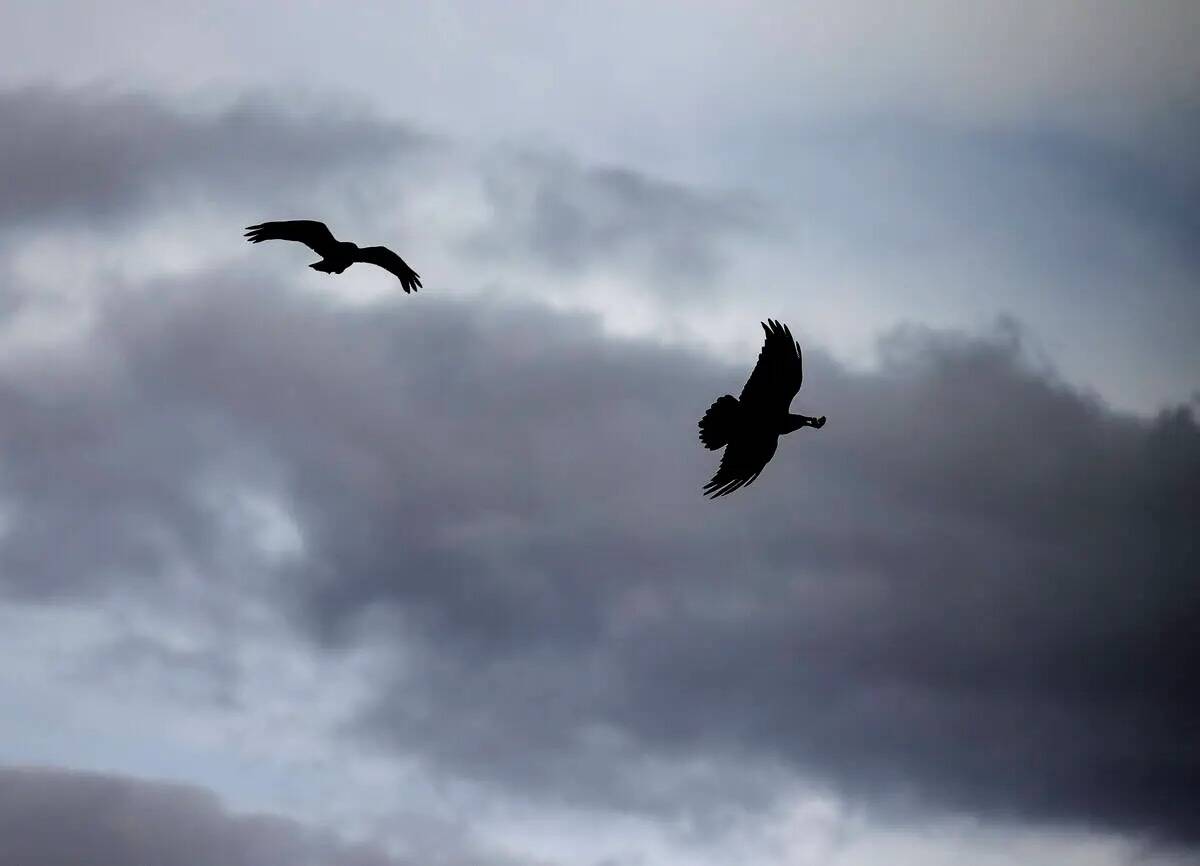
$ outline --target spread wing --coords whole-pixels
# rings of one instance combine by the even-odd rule
[[[390,272],[399,278],[406,293],[414,291],[422,285],[418,274],[398,255],[386,247],[377,246],[360,249],[356,255],[357,260],[379,266]]]
[[[247,227],[245,236],[249,242],[255,243],[275,239],[302,242],[324,258],[336,249],[337,241],[324,223],[311,220],[271,221]]]
[[[711,480],[703,488],[705,494],[715,498],[725,495],[753,482],[773,456],[777,447],[777,439],[772,437],[759,443],[735,441],[727,445],[717,471]]]
[[[786,412],[802,384],[803,374],[802,358],[800,346],[793,338],[788,327],[773,319],[762,325],[766,335],[758,360],[740,396],[741,403],[751,405],[760,411]]]

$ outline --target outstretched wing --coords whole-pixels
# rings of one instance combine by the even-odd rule
[[[255,243],[275,239],[302,242],[324,258],[336,249],[337,241],[324,223],[311,220],[271,221],[247,227],[245,236],[249,242]]]
[[[777,437],[771,437],[759,442],[735,441],[727,445],[717,471],[711,480],[703,488],[705,494],[715,498],[725,495],[753,482],[773,456],[777,447]]]
[[[379,266],[390,272],[399,278],[406,293],[414,291],[422,285],[418,274],[399,256],[388,248],[380,246],[361,248],[356,255],[357,260]]]
[[[773,319],[762,325],[766,335],[757,363],[741,393],[740,400],[743,404],[749,404],[759,411],[786,412],[801,386],[803,378],[802,354],[799,344],[793,339],[789,328]]]

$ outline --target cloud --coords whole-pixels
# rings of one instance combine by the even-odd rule
[[[49,769],[0,767],[0,866],[76,866],[153,863],[162,866],[372,866],[398,866],[402,863],[376,848],[342,843],[335,837],[283,818],[263,815],[239,816],[226,811],[214,795],[203,789],[118,776]]]
[[[236,16],[155,8],[137,0],[88,18],[45,3],[8,28],[10,68],[63,80],[117,79],[160,95],[41,86],[0,92],[0,244],[0,316],[0,597],[10,634],[4,682],[15,694],[9,748],[195,775],[240,798],[270,800],[297,779],[338,776],[340,819],[378,815],[428,782],[494,785],[499,812],[528,803],[535,821],[582,805],[565,843],[612,834],[629,853],[646,837],[608,831],[617,812],[665,833],[756,838],[799,786],[867,820],[830,823],[814,862],[1008,858],[1023,835],[1046,862],[1135,859],[1145,838],[1197,849],[1196,683],[1194,492],[1200,485],[1195,408],[1126,416],[1031,361],[1027,340],[1047,338],[1062,373],[1143,410],[1192,389],[1196,199],[1194,6],[1098,2],[1064,12],[1033,3],[785,8],[777,3],[627,5],[530,17],[464,3],[427,11],[239,9]],[[799,410],[829,415],[825,431],[790,438],[756,486],[716,508],[698,495],[716,460],[695,444],[695,420],[717,394],[739,389],[753,352],[731,367],[699,350],[605,336],[592,319],[496,299],[503,294],[595,309],[656,336],[732,341],[772,314],[839,350],[902,316],[946,325],[1015,309],[1037,337],[1009,324],[984,335],[916,328],[892,333],[875,372],[848,369],[813,346]],[[310,216],[411,249],[433,292],[356,308],[281,287],[265,268],[308,286],[292,252],[252,257],[235,233],[272,213]],[[227,78],[371,93],[382,112],[254,97],[187,112],[162,92],[212,83],[216,61]],[[332,860],[339,844],[289,824],[263,846]],[[465,162],[461,146],[512,132],[587,158],[480,146],[482,162]],[[402,113],[460,136],[449,149],[387,117]],[[892,819],[926,840],[897,857]],[[788,240],[765,250],[750,242],[782,223]],[[361,271],[320,285],[333,293],[368,282]],[[194,743],[229,745],[196,769]],[[213,825],[245,825],[209,799]],[[764,202],[718,190],[756,183]],[[240,272],[209,266],[238,247]],[[967,825],[961,857],[943,827]]]
[[[764,222],[757,212],[764,206],[744,195],[708,193],[655,179],[625,168],[587,168],[565,157],[531,151],[495,153],[482,167],[482,186],[493,217],[464,242],[464,252],[490,262],[537,262],[557,273],[576,273],[630,261],[674,297],[686,285],[692,292],[710,282],[721,263],[720,247],[725,241],[762,231]]]
[[[533,130],[603,159],[639,152],[669,164],[701,159],[696,144],[758,117],[788,113],[806,116],[912,112],[981,123],[1023,123],[1031,117],[1057,124],[1137,131],[1147,116],[1170,110],[1173,101],[1194,95],[1197,63],[1190,37],[1197,28],[1197,8],[1185,0],[1133,5],[1115,0],[1099,0],[1063,7],[1025,0],[964,5],[940,0],[902,4],[883,2],[792,4],[778,1],[690,3],[608,3],[603,8],[511,9],[465,0],[430,9],[415,7],[332,9],[263,3],[250,10],[227,0],[202,9],[163,11],[145,0],[121,0],[104,17],[65,16],[60,6],[34,6],[11,11],[5,53],[13,58],[8,79],[28,76],[75,81],[133,79],[176,90],[224,79],[353,90],[391,111],[422,111],[421,121],[458,132],[509,135]],[[405,57],[403,76],[397,76],[396,56]]]
[[[150,200],[175,208],[189,200],[183,194],[235,200],[302,200],[314,189],[348,171],[420,151],[430,140],[405,125],[367,117],[331,103],[286,106],[275,100],[245,97],[222,109],[186,113],[155,97],[90,88],[61,88],[47,85],[0,90],[0,228],[27,227],[52,219],[97,223],[125,220]]]
[[[628,166],[596,165],[555,151],[436,139],[341,102],[247,96],[207,110],[180,111],[167,99],[94,89],[41,87],[5,91],[0,103],[12,120],[0,135],[10,196],[0,227],[22,232],[7,268],[48,291],[80,295],[119,272],[134,280],[166,270],[185,273],[239,249],[241,226],[271,216],[319,216],[347,238],[391,244],[432,280],[430,291],[478,287],[488,273],[487,290],[603,313],[607,326],[628,333],[703,334],[714,346],[740,344],[732,318],[771,309],[819,334],[839,357],[863,359],[877,331],[907,319],[970,327],[996,314],[1015,313],[1053,347],[1061,370],[1073,381],[1097,386],[1123,406],[1147,412],[1194,389],[1195,343],[1184,324],[1195,317],[1195,158],[1180,173],[1163,169],[1145,147],[1129,149],[1036,125],[988,133],[891,115],[831,123],[808,118],[762,117],[708,143],[731,166],[754,166],[734,183],[681,184]],[[1195,127],[1195,112],[1180,111],[1143,137],[1168,149]],[[328,285],[366,293],[391,284],[369,267]],[[307,250],[255,252],[282,273],[308,262]],[[0,310],[20,309],[28,300],[2,279]]]
[[[912,328],[884,343],[880,372],[851,372],[810,348],[798,410],[830,417],[822,432],[792,435],[755,486],[719,505],[699,497],[715,461],[695,443],[695,420],[718,394],[738,391],[747,371],[680,348],[604,337],[588,318],[498,302],[418,304],[405,297],[355,308],[218,270],[108,298],[91,338],[72,353],[55,348],[56,369],[33,358],[0,372],[0,445],[8,456],[0,480],[5,515],[0,592],[28,600],[170,590],[163,576],[185,570],[224,594],[247,591],[234,577],[250,569],[284,615],[322,647],[371,644],[397,658],[350,732],[367,743],[537,796],[649,809],[686,808],[694,796],[744,802],[750,786],[722,792],[720,766],[772,764],[885,810],[900,803],[1035,823],[1078,824],[1193,843],[1197,767],[1189,757],[1199,646],[1189,623],[1197,604],[1190,495],[1200,481],[1200,429],[1184,407],[1147,419],[1119,414],[1063,385],[1026,355],[1019,327],[977,337]],[[296,534],[288,556],[271,553],[236,504],[249,492],[275,503]],[[671,769],[699,760],[718,768],[701,790],[670,783]]]
[[[473,150],[336,100],[245,95],[208,108],[180,111],[172,101],[149,95],[92,88],[37,87],[0,90],[0,231],[21,231],[21,243],[4,266],[32,281],[55,286],[86,281],[88,263],[138,279],[170,265],[176,272],[211,262],[202,249],[229,249],[226,230],[270,217],[321,217],[336,231],[363,241],[378,234],[401,246],[423,250],[420,267],[441,275],[437,289],[485,267],[533,278],[537,291],[580,296],[589,278],[653,285],[653,295],[667,300],[708,293],[727,262],[732,243],[764,232],[763,203],[739,194],[670,183],[625,167],[593,167],[545,149],[492,146]],[[63,228],[109,233],[122,228],[121,242],[100,246]],[[11,275],[5,279],[5,306],[13,310],[29,298],[17,296]],[[203,219],[193,206],[202,201],[214,212]]]
[[[111,774],[40,767],[0,767],[0,830],[6,843],[0,847],[0,866],[90,866],[94,864],[153,864],[163,866],[381,866],[514,866],[514,861],[500,853],[484,852],[472,846],[462,826],[425,822],[403,815],[394,815],[388,830],[397,837],[398,855],[373,842],[350,842],[323,828],[273,814],[233,813],[207,788]]]

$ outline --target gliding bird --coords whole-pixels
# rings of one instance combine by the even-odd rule
[[[271,221],[247,227],[245,236],[249,242],[255,243],[275,239],[302,242],[322,257],[321,261],[308,265],[313,269],[327,273],[341,273],[352,264],[358,262],[370,263],[381,267],[398,277],[406,293],[414,291],[422,285],[419,276],[400,256],[383,246],[360,248],[355,243],[337,241],[324,223],[312,220]]]

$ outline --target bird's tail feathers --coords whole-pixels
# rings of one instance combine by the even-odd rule
[[[740,407],[739,400],[731,395],[724,395],[713,403],[699,422],[699,437],[704,447],[710,450],[715,450],[727,445]]]

